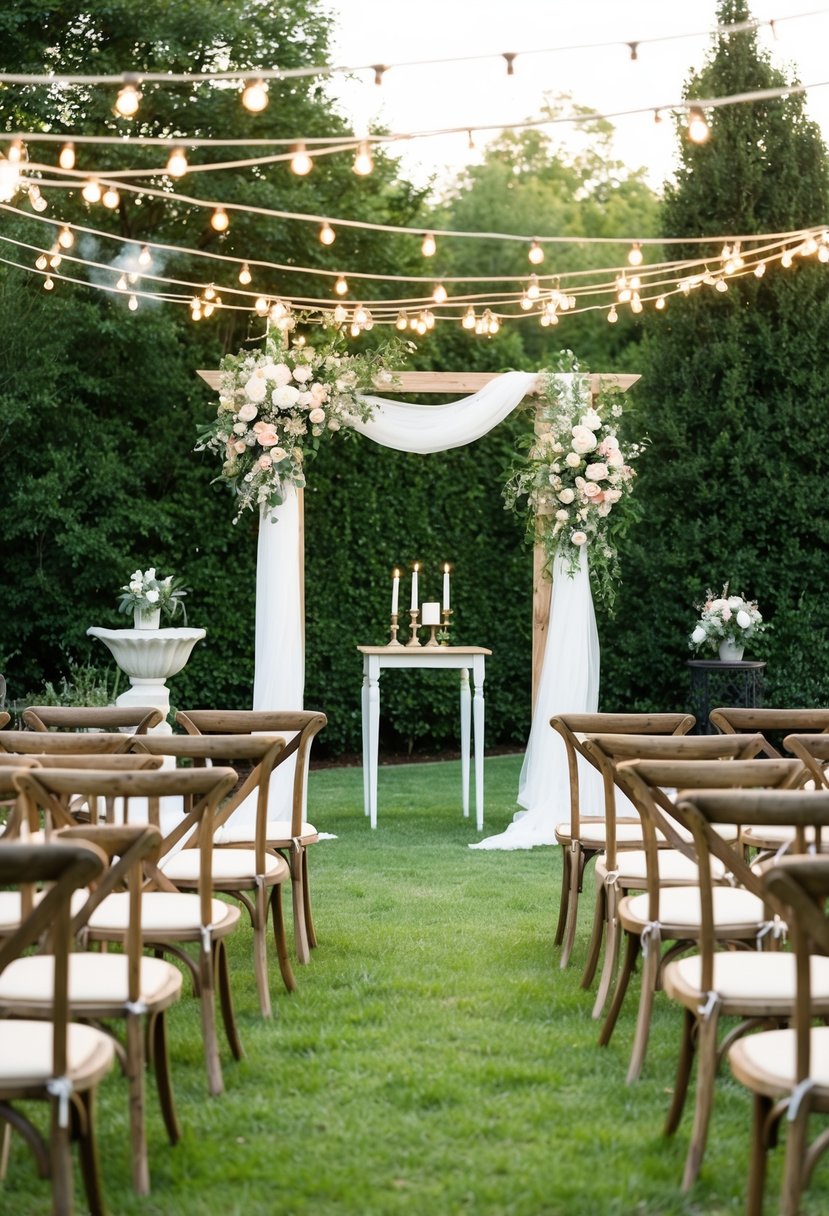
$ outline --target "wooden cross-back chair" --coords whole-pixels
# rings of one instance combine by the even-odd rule
[[[271,774],[285,752],[285,739],[278,735],[224,735],[151,735],[132,738],[131,746],[136,755],[150,755],[157,758],[174,757],[179,762],[192,762],[197,766],[227,762],[251,767],[237,790],[218,810],[214,822],[214,847],[221,841],[223,827],[246,796],[255,794],[255,821],[249,845],[241,844],[214,848],[212,859],[213,889],[232,895],[247,910],[253,931],[254,966],[262,1016],[272,1016],[268,974],[267,934],[270,909],[277,955],[283,981],[288,992],[296,987],[288,955],[281,896],[283,884],[290,881],[289,867],[284,858],[268,847],[267,832],[268,791]],[[169,855],[162,863],[162,872],[181,890],[198,889],[201,852],[192,837],[179,852]]]
[[[620,828],[616,814],[619,763],[632,759],[733,759],[754,756],[762,741],[761,736],[751,735],[731,737],[618,733],[581,735],[580,750],[601,773],[606,808],[606,848],[596,862],[596,901],[592,937],[582,985],[587,988],[592,980],[604,936],[605,946],[604,959],[592,1016],[599,1019],[604,1009],[617,969],[621,933],[618,916],[618,902],[630,890],[646,890],[648,871],[641,818],[636,807],[628,802],[636,818]],[[697,878],[695,861],[683,847],[691,837],[669,817],[667,835],[660,830],[656,834],[660,880],[665,885],[694,884]],[[624,845],[618,843],[621,832]]]
[[[22,720],[27,729],[43,732],[51,730],[94,730],[113,731],[122,730],[143,735],[163,720],[163,713],[157,708],[147,706],[129,707],[63,707],[34,705],[27,708],[22,715]]]
[[[814,1166],[829,1143],[825,1128],[810,1145],[808,1141],[808,1124],[811,1113],[829,1114],[829,1027],[813,1023],[821,1008],[819,994],[824,985],[829,936],[825,907],[829,891],[829,859],[821,856],[795,856],[777,859],[762,873],[766,897],[781,904],[796,957],[796,995],[792,1028],[765,1031],[742,1037],[728,1049],[731,1072],[753,1094],[753,1115],[746,1209],[748,1216],[762,1216],[768,1150],[776,1144],[780,1127],[787,1126],[786,1155],[780,1211],[786,1216],[796,1216]],[[826,790],[741,792],[724,795],[718,792],[691,795],[687,800],[694,812],[713,825],[732,813],[761,830],[764,824],[786,823],[799,829],[802,842],[807,828],[817,825],[826,833],[829,828],[829,794]],[[824,956],[816,968],[815,954]]]
[[[33,905],[13,934],[0,943],[0,973],[48,931],[55,960],[51,1020],[3,1019],[0,1025],[0,1120],[21,1135],[34,1154],[40,1176],[51,1179],[53,1216],[72,1216],[74,1193],[71,1142],[77,1140],[88,1207],[93,1216],[105,1216],[98,1169],[96,1142],[95,1089],[115,1060],[112,1039],[97,1028],[69,1022],[67,982],[71,930],[69,909],[72,893],[95,879],[106,867],[106,859],[93,845],[73,843],[25,845],[20,843],[0,843],[0,885],[46,884],[42,898]],[[33,1100],[48,1104],[50,1125],[46,1136],[39,1130],[25,1105]]]
[[[123,1022],[125,1044],[117,1050],[128,1082],[130,1134],[133,1186],[140,1195],[149,1192],[149,1174],[145,1120],[145,1036],[151,1045],[151,1055],[163,1117],[171,1144],[179,1141],[180,1131],[174,1105],[166,1030],[166,1010],[181,996],[182,976],[178,968],[165,960],[142,955],[141,904],[144,859],[157,859],[161,840],[159,829],[147,824],[139,826],[93,825],[61,829],[58,841],[89,841],[100,849],[110,862],[84,899],[72,899],[71,940],[83,939],[90,914],[110,892],[126,888],[129,894],[129,913],[122,954],[75,951],[69,955],[68,1000],[71,1018],[87,1022]],[[0,976],[0,1015],[45,1019],[51,1016],[54,984],[54,958],[48,952],[14,960]],[[30,827],[35,828],[39,812],[61,793],[60,777],[55,781],[51,772],[41,769],[18,775],[16,783],[24,799]]]
[[[177,712],[176,721],[190,735],[276,733],[289,737],[278,762],[281,766],[295,756],[289,807],[267,808],[265,833],[267,849],[282,855],[289,865],[291,878],[295,944],[297,959],[302,965],[309,961],[310,949],[318,945],[312,912],[308,872],[307,849],[319,840],[319,832],[306,818],[308,768],[313,740],[327,722],[325,714],[315,711],[248,711],[189,710]],[[234,793],[231,807],[217,836],[218,845],[248,846],[252,839],[250,822],[234,823],[233,815],[252,794],[253,787],[244,782]],[[270,804],[269,787],[260,781],[256,798]]]
[[[2,730],[8,723],[11,719],[11,715],[7,712],[3,710],[4,711],[0,711],[0,730]]]
[[[670,958],[693,947],[700,935],[700,898],[698,880],[693,884],[665,886],[660,881],[657,831],[662,833],[698,867],[698,858],[693,843],[684,841],[672,825],[672,818],[690,832],[669,791],[679,789],[793,786],[802,779],[803,767],[797,760],[760,760],[623,760],[618,766],[618,779],[642,814],[647,868],[647,889],[641,894],[628,894],[619,901],[618,918],[628,946],[612,1000],[598,1042],[604,1046],[610,1041],[640,951],[642,964],[638,1014],[627,1078],[629,1083],[639,1077],[646,1054],[654,995],[661,984],[663,966]],[[719,939],[754,946],[762,944],[771,929],[762,902],[750,891],[729,885],[726,865],[718,861],[712,869],[717,885],[714,897],[714,927]],[[738,851],[737,833],[731,823],[729,833]],[[662,943],[670,943],[663,958]]]

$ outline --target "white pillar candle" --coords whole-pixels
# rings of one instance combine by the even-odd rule
[[[391,615],[397,615],[399,608],[399,593],[400,571],[396,567],[393,572],[392,594]]]
[[[436,601],[434,602],[424,602],[422,606],[422,624],[425,626],[440,625],[440,603]]]
[[[447,612],[450,608],[450,568],[448,563],[444,563],[443,588],[443,610]]]
[[[411,589],[411,598],[410,609],[415,612],[418,608],[418,577],[419,563],[415,562],[413,566]]]

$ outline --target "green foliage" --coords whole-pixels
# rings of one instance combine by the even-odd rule
[[[77,664],[70,661],[67,675],[61,677],[58,688],[51,682],[46,683],[43,690],[30,696],[29,703],[56,706],[79,707],[87,706],[104,707],[111,705],[122,688],[124,681],[123,673],[113,664],[103,668],[90,664]]]

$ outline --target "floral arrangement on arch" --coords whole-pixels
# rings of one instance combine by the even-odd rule
[[[730,641],[738,647],[743,647],[748,640],[764,631],[768,627],[764,622],[756,602],[748,600],[740,595],[729,595],[729,586],[727,582],[718,598],[709,590],[703,603],[696,606],[701,615],[690,637],[689,647],[697,651],[706,648],[716,651],[722,642]]]
[[[591,400],[585,389],[586,371],[569,351],[562,351],[556,367],[540,373],[536,430],[527,454],[514,469],[503,491],[507,508],[526,511],[528,537],[533,543],[540,538],[546,550],[548,567],[558,554],[564,558],[571,576],[579,569],[582,551],[586,551],[597,597],[611,608],[620,570],[615,542],[635,513],[630,498],[635,476],[632,463],[640,454],[645,444],[623,442],[617,433],[623,412],[621,391],[606,386]]]
[[[236,523],[246,509],[275,508],[284,501],[286,486],[304,487],[306,461],[315,454],[325,434],[349,431],[358,420],[367,421],[374,409],[362,396],[379,386],[395,384],[395,374],[389,364],[391,351],[399,357],[413,348],[395,338],[387,341],[383,348],[364,353],[349,352],[342,329],[329,324],[325,326],[323,342],[315,348],[298,339],[289,343],[287,334],[267,335],[264,349],[228,355],[220,363],[218,416],[200,438],[196,449],[216,451],[223,463],[218,479],[228,484],[237,496]]]

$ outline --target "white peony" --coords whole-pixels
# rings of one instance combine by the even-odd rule
[[[264,401],[267,387],[264,377],[255,373],[246,383],[244,387],[244,391],[249,400],[258,404]]]
[[[257,406],[251,403],[246,403],[239,409],[238,414],[239,419],[243,422],[250,422],[255,418],[258,412]]]
[[[561,502],[566,505],[572,503],[575,497],[574,491],[569,487],[562,490],[558,493],[558,497]]]
[[[585,477],[594,483],[607,478],[609,474],[608,466],[601,462],[596,462],[588,465],[585,471]]]
[[[582,531],[574,531],[571,535],[571,543],[577,546],[581,546],[587,543],[587,535]]]
[[[742,629],[748,629],[752,623],[749,613],[742,609],[737,612],[736,619],[737,625]]]
[[[153,604],[159,601],[159,594],[158,590],[154,589],[150,589],[145,593],[145,597],[148,602]]]
[[[593,450],[597,445],[597,441],[593,431],[583,425],[579,425],[572,428],[572,448],[576,453],[583,454]]]
[[[278,408],[290,408],[297,403],[299,396],[299,390],[288,384],[281,384],[273,390],[271,397],[273,404]]]
[[[287,385],[290,381],[292,377],[291,369],[284,363],[278,364],[269,364],[263,370],[265,378],[279,386]]]
[[[565,458],[565,462],[569,468],[576,468],[580,466],[582,462],[581,458],[576,451],[570,451]]]
[[[581,426],[592,431],[600,429],[602,421],[599,415],[593,410],[588,410],[579,421]]]
[[[313,378],[313,371],[311,367],[307,365],[300,365],[294,368],[293,377],[296,382],[302,384]]]
[[[707,635],[705,630],[699,623],[694,629],[691,638],[691,642],[695,645],[699,645],[706,640]]]
[[[308,416],[309,420],[312,424],[322,424],[325,420],[325,413],[320,407],[316,407],[311,410]]]

